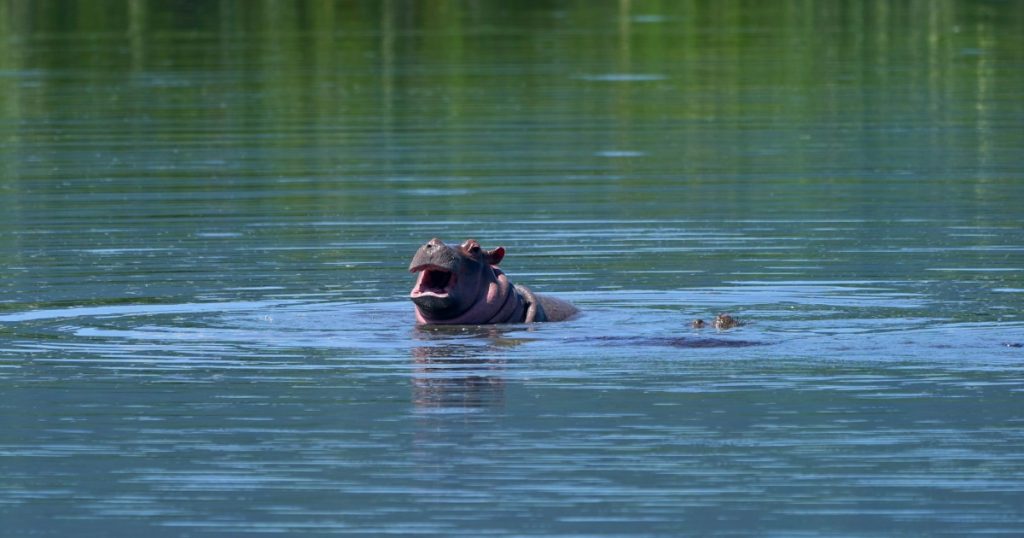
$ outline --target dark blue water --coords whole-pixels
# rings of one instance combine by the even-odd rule
[[[1024,186],[1024,12],[1014,3],[775,5],[632,2],[511,6],[498,3],[119,3],[106,6],[46,1],[0,7],[0,536],[321,534],[534,535],[1021,535],[1024,531]],[[583,315],[564,323],[489,327],[415,328],[407,263],[418,245],[435,236],[507,247],[503,268],[512,280],[576,303]],[[732,330],[692,329],[689,322],[725,311],[746,322]]]

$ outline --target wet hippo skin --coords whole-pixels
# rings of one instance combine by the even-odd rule
[[[534,293],[524,286],[511,283],[502,270],[497,267],[505,255],[504,247],[487,250],[482,249],[477,241],[470,239],[453,248],[435,237],[417,249],[408,269],[418,276],[409,296],[415,305],[417,324],[483,324],[537,322],[565,320],[579,311],[570,303],[551,297]]]

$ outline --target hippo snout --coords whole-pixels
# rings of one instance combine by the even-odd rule
[[[449,270],[454,270],[456,265],[456,254],[453,249],[437,238],[433,238],[418,249],[409,266],[410,272],[418,272],[428,266],[437,266]]]

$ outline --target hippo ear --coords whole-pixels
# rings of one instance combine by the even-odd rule
[[[500,246],[492,250],[485,251],[485,258],[486,262],[490,265],[498,265],[503,258],[505,254],[505,249]]]

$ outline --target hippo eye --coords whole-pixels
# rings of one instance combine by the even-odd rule
[[[474,254],[479,252],[482,249],[477,241],[471,239],[466,241],[462,246],[467,251]]]

